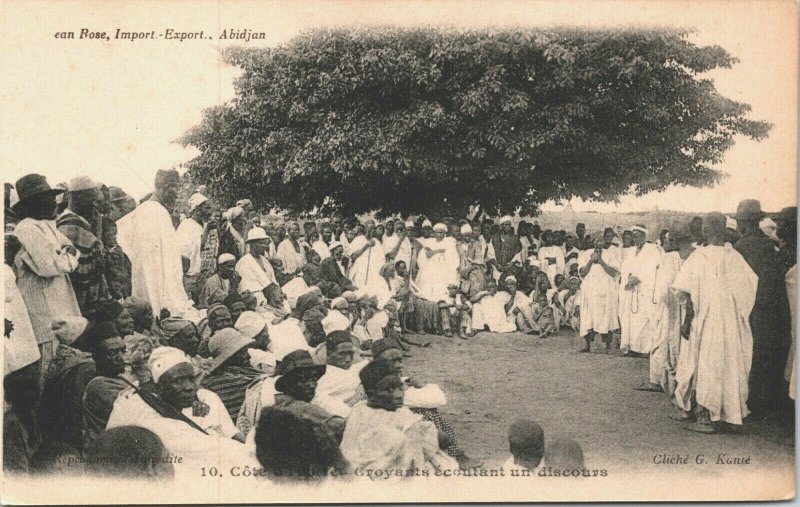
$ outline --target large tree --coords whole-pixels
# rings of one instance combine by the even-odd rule
[[[736,60],[719,46],[699,47],[689,41],[690,32],[674,30],[620,30],[538,29],[463,31],[385,28],[318,30],[301,35],[282,46],[265,49],[233,48],[222,53],[226,61],[242,68],[233,102],[207,110],[202,123],[185,134],[183,142],[197,147],[202,153],[190,163],[191,175],[227,201],[249,196],[256,204],[293,211],[408,213],[445,212],[461,213],[470,205],[479,205],[488,213],[533,212],[543,201],[576,196],[591,200],[613,200],[630,191],[639,194],[661,190],[670,185],[709,186],[725,175],[712,166],[721,161],[738,134],[758,140],[767,135],[770,125],[746,118],[750,106],[722,97],[704,74],[713,69],[730,67]]]

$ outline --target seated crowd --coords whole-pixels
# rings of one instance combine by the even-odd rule
[[[81,176],[54,190],[41,175],[29,174],[7,188],[5,251],[6,269],[4,469],[11,472],[55,471],[66,455],[80,456],[91,474],[171,477],[223,462],[260,467],[272,480],[314,479],[355,469],[468,470],[482,465],[467,456],[443,410],[448,398],[438,385],[423,382],[403,369],[409,345],[430,346],[426,333],[468,339],[481,332],[519,332],[543,339],[565,327],[580,332],[588,352],[597,333],[610,351],[613,333],[620,331],[624,355],[650,357],[651,374],[645,390],[665,390],[681,410],[680,417],[706,433],[719,419],[739,425],[748,407],[714,406],[708,403],[744,365],[737,363],[715,377],[704,374],[716,356],[681,367],[677,362],[682,341],[695,342],[703,332],[718,338],[722,329],[690,329],[692,315],[734,311],[753,306],[756,279],[744,261],[726,259],[731,292],[708,304],[707,286],[696,287],[707,263],[718,262],[711,247],[725,244],[725,221],[712,213],[699,229],[677,225],[656,244],[646,241],[648,230],[636,225],[631,232],[611,229],[589,236],[581,223],[573,234],[520,221],[515,231],[512,218],[431,222],[428,218],[352,221],[339,219],[286,223],[258,213],[247,198],[220,214],[200,188],[186,202],[186,217],[173,218],[180,179],[176,171],[158,171],[154,192],[138,203],[122,191]],[[536,469],[543,461],[583,468],[582,450],[573,441],[558,438],[545,448],[541,427],[530,421],[518,421],[508,433],[514,468]],[[776,259],[794,259],[787,236],[783,234],[769,253]],[[758,387],[776,380],[771,369],[757,378]],[[182,466],[166,466],[175,455],[182,457]],[[653,266],[674,278],[651,276]],[[736,216],[756,217],[749,207]],[[781,359],[769,356],[773,369]]]

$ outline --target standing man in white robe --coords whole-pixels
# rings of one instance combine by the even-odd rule
[[[278,245],[276,257],[283,262],[284,273],[295,274],[305,266],[306,262],[306,252],[300,240],[300,230],[298,224],[293,222],[288,225],[287,232],[287,237]]]
[[[384,236],[382,244],[387,260],[392,262],[393,264],[399,261],[403,261],[409,266],[411,258],[411,245],[410,241],[406,236],[406,224],[399,219],[394,222],[394,231],[392,235]]]
[[[655,283],[661,260],[662,252],[657,245],[647,242],[647,229],[643,226],[637,225],[632,228],[634,245],[630,249],[621,268],[620,322],[621,332],[621,340],[620,349],[624,356],[636,356],[651,353],[658,315],[659,302],[655,295]]]
[[[170,211],[174,207],[180,183],[180,177],[175,169],[158,171],[155,180],[155,189],[150,199],[142,203],[132,212],[124,216],[117,222],[118,230],[118,243],[131,260],[132,266],[132,296],[138,299],[148,301],[156,315],[165,307],[173,316],[181,316],[191,305],[184,289],[182,263],[177,234],[172,222]]]
[[[674,249],[663,255],[656,282],[655,293],[659,302],[658,316],[653,345],[650,356],[649,382],[644,382],[638,390],[658,391],[663,390],[672,402],[674,398],[678,360],[681,350],[682,341],[680,331],[686,314],[684,306],[670,287],[685,261],[694,251],[693,239],[687,223],[677,222],[669,229],[669,246]],[[670,414],[670,417],[682,420],[684,416]]]
[[[421,297],[434,302],[445,301],[448,296],[447,287],[452,284],[458,284],[459,280],[458,270],[460,263],[456,240],[451,237],[445,237],[448,227],[442,223],[437,223],[433,228],[434,237],[426,239],[421,239],[422,249],[418,255],[417,261],[419,268],[416,282],[420,290]]]
[[[381,275],[381,270],[385,263],[385,253],[380,242],[375,238],[368,239],[364,233],[360,233],[349,245],[350,258],[351,260],[348,275],[354,286],[360,289],[369,296],[383,296],[389,290],[387,281]],[[371,234],[372,230],[367,231]]]
[[[581,287],[579,303],[581,315],[579,332],[587,344],[579,352],[590,352],[592,343],[596,334],[600,334],[605,346],[606,353],[611,353],[611,334],[619,328],[617,284],[617,276],[619,272],[620,260],[619,249],[615,247],[604,248],[606,242],[601,234],[593,235],[594,249],[581,251],[578,261],[580,274],[583,279]]]
[[[749,390],[748,382],[753,354],[753,339],[749,318],[755,302],[758,278],[741,255],[729,244],[725,243],[725,216],[720,213],[711,213],[703,220],[703,231],[708,245],[697,249],[686,261],[671,286],[686,301],[687,315],[681,331],[682,337],[689,340],[686,353],[682,350],[677,379],[676,398],[687,412],[695,408],[696,422],[682,424],[685,429],[702,433],[716,433],[713,423],[720,421],[734,425],[741,425],[743,420],[749,413],[747,405]],[[692,388],[695,392],[696,408],[690,405]]]
[[[565,259],[564,250],[559,246],[553,244],[553,235],[551,231],[546,231],[541,235],[542,243],[538,251],[538,259],[541,263],[541,268],[547,275],[550,281],[552,287],[556,287],[555,278],[556,274],[563,274],[565,270]],[[523,248],[522,252],[522,259],[527,258],[527,248]]]
[[[184,264],[189,264],[183,276],[183,283],[187,296],[196,300],[200,298],[198,294],[201,288],[196,287],[196,283],[201,270],[202,262],[201,254],[204,225],[211,213],[211,207],[207,197],[199,193],[195,193],[188,200],[191,215],[180,223],[176,232],[178,239],[180,251]]]
[[[267,247],[270,241],[264,230],[260,227],[253,227],[248,231],[247,240],[248,252],[236,264],[236,272],[240,275],[239,292],[251,292],[255,297],[260,306],[265,300],[264,289],[277,281],[273,268],[266,254]]]

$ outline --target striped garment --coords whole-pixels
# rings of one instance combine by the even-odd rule
[[[219,396],[235,424],[241,407],[244,401],[247,387],[255,380],[265,375],[261,372],[253,367],[227,366],[221,366],[203,378],[200,386],[214,392]]]

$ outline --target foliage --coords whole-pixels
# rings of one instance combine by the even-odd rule
[[[663,189],[670,185],[710,186],[725,176],[711,166],[721,161],[738,133],[757,140],[765,138],[771,125],[746,118],[750,106],[722,97],[703,73],[732,65],[736,60],[719,46],[698,47],[689,41],[689,32],[673,30],[583,30],[576,29],[464,31],[383,28],[309,31],[280,47],[264,49],[233,48],[222,53],[224,60],[244,70],[236,82],[236,97],[231,103],[205,111],[203,123],[186,133],[181,142],[196,146],[202,153],[189,164],[193,176],[227,201],[249,196],[257,205],[274,206],[296,212],[336,210],[348,214],[378,210],[380,214],[449,211],[460,213],[475,203],[489,213],[534,212],[544,200],[577,197],[608,202],[629,191],[640,194]]]

